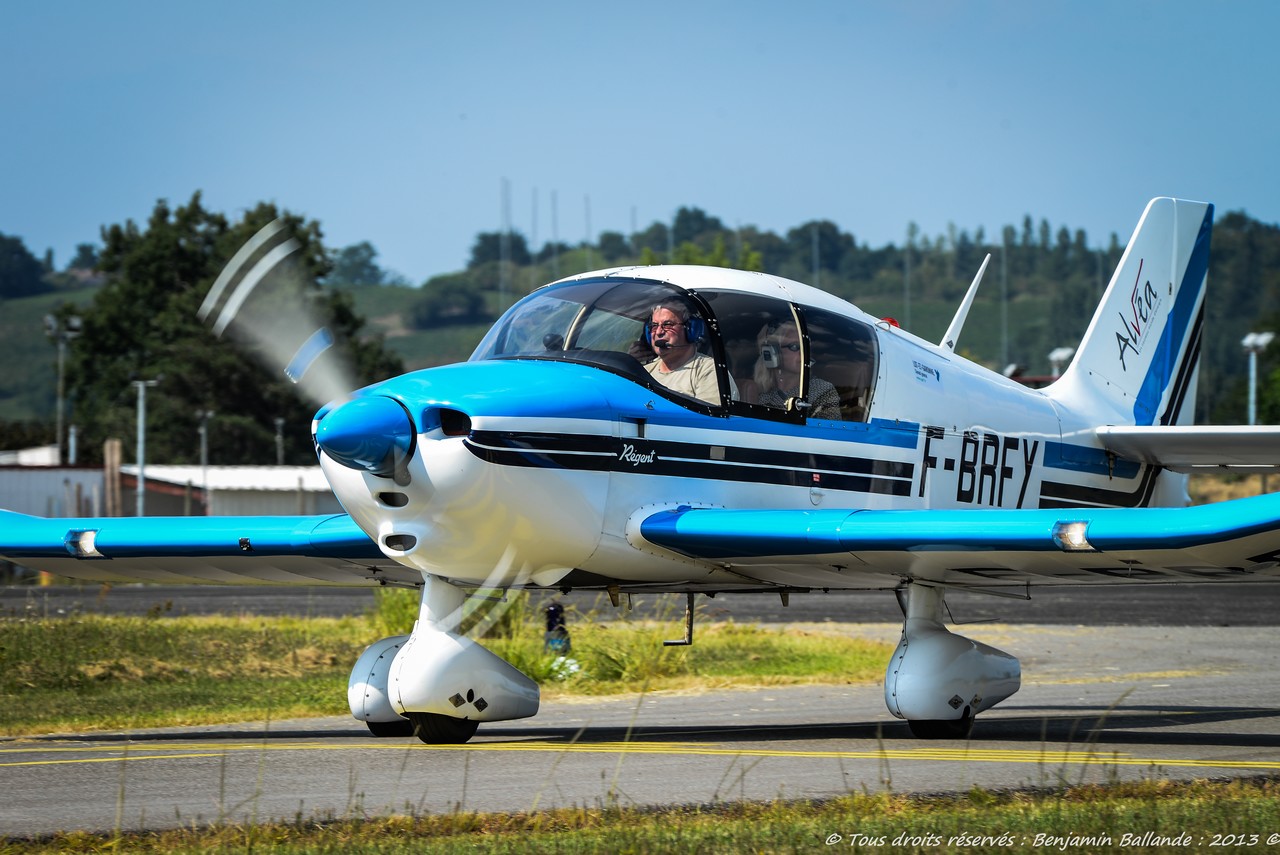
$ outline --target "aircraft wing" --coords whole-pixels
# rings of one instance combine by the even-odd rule
[[[736,510],[682,507],[643,516],[629,536],[697,560],[715,563],[745,577],[781,585],[840,588],[886,587],[906,577],[972,587],[1043,584],[1280,580],[1280,493],[1186,508],[1093,509],[851,510]]]
[[[1123,458],[1159,465],[1177,472],[1192,472],[1206,468],[1221,468],[1270,470],[1280,466],[1280,426],[1214,426],[1192,425],[1188,426],[1106,426],[1098,428],[1095,433],[1105,449]]]
[[[420,583],[421,575],[388,559],[348,515],[217,517],[42,518],[0,510],[0,558],[25,566],[75,578],[105,581],[232,584],[379,585],[382,581]]]

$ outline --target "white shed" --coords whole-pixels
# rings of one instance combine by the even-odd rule
[[[149,465],[144,470],[146,486],[145,515],[150,516],[187,515],[276,515],[342,513],[342,509],[318,466],[233,466]],[[136,506],[137,465],[123,465],[121,469],[122,511],[131,516]]]

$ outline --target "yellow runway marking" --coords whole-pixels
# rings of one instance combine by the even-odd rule
[[[233,754],[291,751],[342,751],[513,752],[536,752],[559,754],[681,755],[685,756],[894,761],[922,761],[1120,766],[1280,770],[1280,759],[1258,761],[1136,757],[1130,754],[1082,747],[1078,749],[925,748],[849,750],[800,750],[724,747],[700,743],[648,742],[561,743],[540,741],[514,742],[480,742],[463,745],[432,745],[378,741],[338,744],[318,742],[245,742],[211,746],[206,743],[151,744],[135,753],[121,747],[73,746],[60,747],[38,746],[0,748],[0,768],[7,767],[193,759],[217,759]],[[22,755],[37,753],[56,757],[21,760]]]

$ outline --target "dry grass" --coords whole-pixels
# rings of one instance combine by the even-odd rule
[[[1267,477],[1259,474],[1195,474],[1189,480],[1189,491],[1193,504],[1207,504],[1234,499],[1253,496],[1280,489],[1280,476]]]
[[[264,720],[347,713],[345,688],[350,668],[366,645],[398,628],[385,615],[360,618],[162,617],[115,617],[87,615],[68,618],[0,620],[0,733],[8,735]],[[517,598],[494,626],[498,631],[483,643],[542,684],[547,698],[739,686],[878,681],[891,651],[888,645],[840,634],[775,630],[729,623],[705,626],[693,647],[663,647],[662,640],[680,636],[679,622],[574,622],[572,668],[544,649],[541,628],[523,598]],[[393,617],[401,602],[385,602]]]
[[[831,800],[724,804],[645,809],[609,806],[508,814],[465,813],[297,820],[291,823],[221,826],[114,835],[66,833],[39,840],[0,842],[0,853],[155,852],[383,853],[387,855],[472,852],[497,853],[593,853],[698,852],[709,853],[852,851],[913,855],[917,853],[1038,852],[1141,853],[1275,851],[1280,844],[1280,785],[1273,779],[1226,782],[1151,781],[1036,791],[993,792],[975,788],[961,795],[852,794]]]

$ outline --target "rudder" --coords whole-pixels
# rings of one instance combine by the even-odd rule
[[[1193,415],[1213,208],[1209,203],[1161,197],[1148,203],[1070,366],[1046,392],[1071,410],[1096,413],[1100,424],[1189,424]]]

